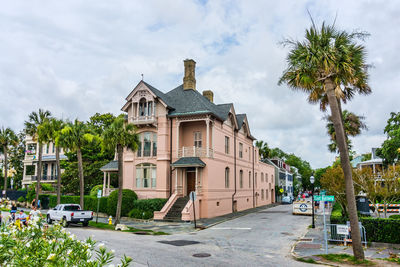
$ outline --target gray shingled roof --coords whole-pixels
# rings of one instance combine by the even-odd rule
[[[177,167],[205,167],[206,165],[200,158],[196,157],[182,157],[175,162],[171,164],[172,166]]]
[[[102,171],[118,171],[118,161],[116,160],[114,161],[112,161],[108,163],[99,169]]]
[[[242,127],[243,123],[246,116],[246,114],[237,114],[236,117],[238,123],[239,131]]]
[[[144,81],[142,81],[153,93],[165,103],[168,107],[173,108],[173,106],[171,104],[168,96],[156,88],[149,84]]]

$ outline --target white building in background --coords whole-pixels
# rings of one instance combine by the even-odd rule
[[[23,187],[26,187],[33,183],[37,180],[38,146],[38,144],[30,136],[26,136],[25,140],[26,144],[25,151],[25,156],[23,161],[24,165],[24,170],[22,184]],[[56,164],[55,147],[54,143],[43,144],[42,163],[43,161],[42,170],[42,176],[41,181],[48,183],[55,183],[57,180],[57,171]],[[64,152],[61,148],[60,155],[60,159],[64,160],[68,158],[64,155]]]

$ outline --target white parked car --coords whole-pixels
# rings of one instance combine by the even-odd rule
[[[282,204],[291,204],[292,202],[292,198],[289,196],[285,196],[283,197],[282,198]]]
[[[50,225],[54,221],[60,221],[63,226],[67,228],[70,223],[82,223],[84,227],[89,225],[89,221],[93,219],[93,211],[87,211],[81,210],[80,205],[76,204],[60,204],[53,209],[48,211],[47,216],[47,221]]]

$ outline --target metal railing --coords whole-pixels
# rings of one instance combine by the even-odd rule
[[[327,224],[328,237],[328,241],[339,242],[343,242],[346,246],[348,242],[351,243],[352,241],[351,235],[351,231],[348,232],[348,234],[339,234],[338,231],[338,225],[341,226],[346,226],[350,228],[350,225],[347,221],[347,225],[333,224]],[[361,222],[359,222],[360,233],[361,237],[361,241],[367,248],[367,243],[366,232],[365,227],[361,225]]]
[[[178,150],[178,158],[187,157],[208,157],[212,158],[213,156],[213,149],[209,148],[207,156],[207,148],[198,147],[192,146],[194,147],[182,147],[182,148]]]
[[[148,116],[141,116],[129,117],[129,122],[136,124],[151,124],[156,122],[156,118],[155,115],[150,115]]]
[[[43,175],[41,178],[42,182],[43,180],[48,181],[52,181],[57,180],[57,176],[53,175]],[[37,176],[31,176],[31,180],[34,181],[38,180],[37,179]]]

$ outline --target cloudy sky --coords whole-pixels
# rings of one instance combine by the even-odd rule
[[[379,146],[385,138],[383,129],[391,111],[400,112],[400,54],[400,1],[262,1],[250,0],[238,1],[177,0],[171,1],[14,1],[3,2],[0,12],[0,124],[20,131],[29,113],[40,108],[48,109],[57,117],[86,120],[95,112],[119,114],[125,98],[140,80],[143,72],[145,81],[166,92],[182,83],[184,58],[193,58],[197,63],[196,75],[198,91],[213,89],[216,103],[234,102],[237,113],[247,113],[253,135],[273,146],[294,153],[309,161],[314,168],[323,167],[331,163],[335,155],[328,152],[324,116],[318,107],[308,104],[304,93],[292,91],[285,86],[278,86],[277,82],[285,67],[285,57],[288,51],[278,43],[285,38],[303,39],[305,29],[311,25],[307,9],[319,24],[324,20],[332,23],[337,13],[336,26],[346,30],[360,29],[371,34],[365,42],[368,53],[368,63],[375,65],[370,72],[370,84],[374,92],[368,96],[357,96],[346,108],[365,117],[369,130],[353,140],[355,150],[360,153],[369,152],[371,147]]]

